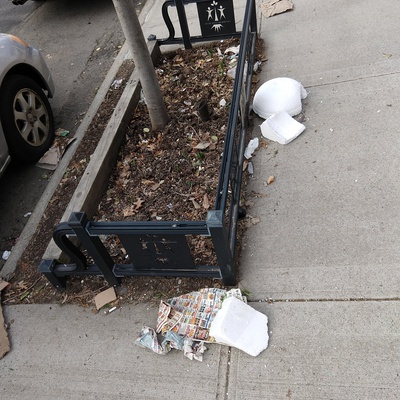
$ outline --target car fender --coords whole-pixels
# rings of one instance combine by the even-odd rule
[[[12,35],[4,34],[0,34],[0,82],[3,82],[5,76],[11,73],[18,73],[23,75],[27,75],[35,79],[42,88],[47,91],[48,97],[53,97],[55,89],[50,71],[42,55],[37,49],[30,46],[21,40]]]

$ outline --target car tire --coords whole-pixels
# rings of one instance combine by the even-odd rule
[[[47,151],[54,139],[54,119],[50,104],[45,93],[39,85],[31,78],[21,75],[12,75],[4,79],[0,93],[0,118],[11,156],[21,161],[36,161]]]

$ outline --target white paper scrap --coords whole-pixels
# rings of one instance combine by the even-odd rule
[[[259,144],[259,140],[258,138],[254,138],[250,140],[245,150],[244,155],[246,159],[247,159],[251,158],[255,150],[258,148]]]

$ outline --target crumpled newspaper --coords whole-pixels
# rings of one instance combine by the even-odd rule
[[[160,345],[158,340],[156,331],[152,328],[148,327],[143,327],[141,331],[138,339],[136,339],[135,343],[142,347],[147,348],[160,355],[164,355],[174,348],[180,350],[184,350],[184,338],[180,337],[180,336],[173,332],[167,332],[164,339]]]
[[[136,339],[135,343],[142,347],[147,348],[160,355],[164,355],[173,349],[184,351],[184,356],[191,360],[196,359],[194,360],[202,361],[203,354],[206,348],[203,342],[199,341],[195,341],[181,336],[171,331],[166,332],[164,340],[160,343],[159,343],[156,331],[152,328],[148,327],[143,327],[141,331],[138,339]]]

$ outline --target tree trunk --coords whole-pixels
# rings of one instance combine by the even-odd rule
[[[114,5],[127,42],[131,51],[135,67],[138,73],[141,85],[146,101],[153,130],[161,129],[165,127],[169,120],[169,116],[167,111],[159,84],[143,33],[136,12],[133,0],[113,0]]]

